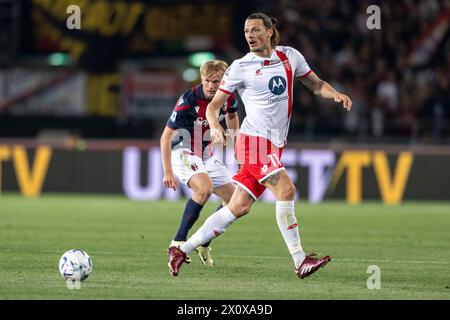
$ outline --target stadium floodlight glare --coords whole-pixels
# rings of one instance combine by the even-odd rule
[[[65,53],[52,53],[54,54],[50,54],[47,59],[48,64],[54,66],[59,66],[66,65],[70,62],[70,58],[69,54]]]
[[[184,81],[189,82],[193,82],[199,79],[199,74],[198,69],[191,68],[187,68],[186,71],[185,69],[182,76]]]
[[[195,67],[200,67],[204,62],[215,59],[215,55],[211,52],[197,52],[190,55],[189,56],[188,60],[191,65]]]

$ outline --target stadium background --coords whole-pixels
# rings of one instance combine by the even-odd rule
[[[190,192],[184,188],[180,191],[163,190],[159,146],[159,137],[180,93],[199,82],[198,68],[202,61],[215,57],[230,62],[248,52],[241,26],[246,16],[253,11],[261,11],[278,18],[282,44],[298,48],[316,73],[353,99],[353,109],[347,113],[333,102],[316,98],[302,86],[297,85],[288,146],[283,160],[296,183],[298,201],[317,203],[327,200],[344,200],[344,204],[381,203],[394,206],[387,210],[402,210],[405,201],[429,200],[431,208],[450,199],[450,43],[449,39],[450,0],[356,1],[234,1],[32,0],[26,1],[0,0],[0,215],[13,212],[17,202],[59,194],[71,196],[109,194],[147,202],[149,210],[162,207],[160,199],[177,201]],[[381,29],[369,30],[366,25],[368,6],[374,4],[381,8]],[[81,8],[81,29],[69,29],[66,22],[72,13],[66,11],[71,4]],[[175,224],[183,204],[180,200],[171,219]],[[225,152],[228,165],[235,170],[231,152]],[[266,193],[262,199],[270,203],[274,199]],[[8,231],[8,218],[2,227]]]
[[[449,10],[447,1],[419,1],[379,2],[323,1],[317,13],[315,1],[244,2],[228,1],[46,1],[2,1],[1,31],[0,114],[1,163],[4,168],[0,183],[2,191],[19,191],[26,195],[35,195],[46,191],[116,193],[126,193],[127,172],[124,168],[127,147],[138,147],[143,153],[136,161],[141,181],[134,184],[144,195],[130,198],[154,199],[159,197],[176,198],[180,195],[149,188],[152,184],[159,185],[161,167],[156,159],[146,170],[152,154],[158,147],[159,136],[180,93],[198,82],[198,65],[213,56],[231,62],[247,51],[242,32],[242,21],[249,12],[260,10],[278,17],[282,43],[301,49],[312,69],[338,89],[350,95],[354,103],[352,112],[346,113],[332,102],[316,98],[303,87],[296,88],[289,143],[293,153],[287,163],[301,178],[297,182],[302,197],[329,197],[361,199],[387,199],[382,193],[397,192],[392,202],[399,202],[403,199],[450,199],[448,144],[450,140],[449,83],[450,54],[448,36]],[[25,191],[33,176],[32,163],[34,150],[39,161],[39,146],[49,146],[51,153],[36,170],[42,169],[42,181],[35,181],[35,190]],[[367,28],[367,6],[378,3],[381,10],[381,30]],[[79,5],[81,29],[68,29],[68,20],[73,12],[67,9],[72,4]],[[347,173],[334,177],[336,187],[325,192],[334,166],[348,167]],[[20,146],[27,150],[30,161],[21,165]],[[318,150],[319,154],[303,154],[297,150]],[[29,175],[15,173],[29,165]],[[428,188],[433,181],[438,188]],[[409,158],[400,162],[401,154]],[[109,167],[103,166],[112,157]],[[312,167],[318,160],[322,165]],[[375,158],[375,151],[383,152]]]

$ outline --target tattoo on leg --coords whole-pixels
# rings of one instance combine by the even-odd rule
[[[244,191],[247,195],[249,200],[253,201],[252,202],[252,204],[255,200],[251,194],[246,190],[240,186],[238,186],[238,189]]]
[[[266,182],[272,186],[276,186],[278,183],[280,179],[281,173],[282,172],[278,172],[276,173],[268,178],[267,178]]]

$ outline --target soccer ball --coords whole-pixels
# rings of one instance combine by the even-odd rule
[[[82,281],[86,279],[91,274],[93,265],[91,259],[88,254],[84,251],[79,249],[73,249],[64,253],[60,259],[59,264],[59,269],[60,273],[65,280],[78,281]]]

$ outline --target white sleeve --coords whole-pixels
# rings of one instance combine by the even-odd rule
[[[244,76],[238,61],[236,59],[229,67],[225,72],[225,73],[221,82],[219,89],[227,93],[232,93],[238,89],[243,86],[244,80]]]
[[[300,78],[304,76],[305,76],[311,72],[311,69],[305,59],[303,55],[297,50],[293,48],[292,49],[292,56],[291,58],[294,63],[295,69],[295,77]]]

